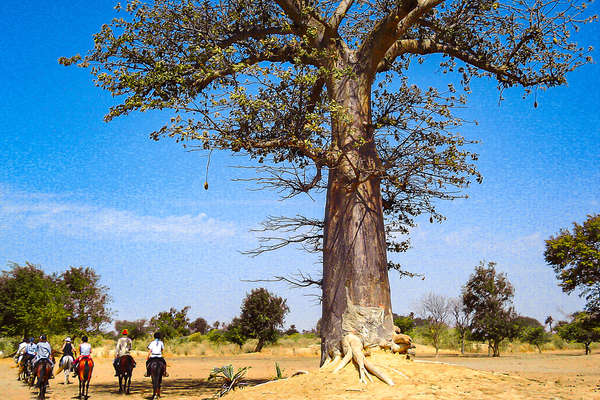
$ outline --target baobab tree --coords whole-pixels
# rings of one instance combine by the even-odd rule
[[[205,149],[224,149],[245,153],[261,165],[262,184],[284,191],[286,197],[321,189],[327,193],[323,220],[297,219],[277,221],[270,227],[292,229],[308,226],[308,233],[291,239],[322,250],[323,272],[319,279],[308,279],[322,288],[322,364],[349,352],[362,361],[362,345],[389,344],[394,333],[389,289],[387,250],[405,250],[406,242],[393,240],[397,231],[405,232],[415,216],[427,212],[432,220],[444,218],[436,212],[435,199],[454,199],[471,180],[481,179],[472,163],[477,156],[464,149],[468,142],[454,130],[462,121],[452,115],[452,107],[465,101],[460,89],[468,92],[471,77],[495,78],[500,89],[521,85],[526,91],[566,84],[566,73],[585,63],[588,50],[577,45],[570,34],[592,18],[585,15],[586,0],[258,0],[155,1],[150,5],[131,0],[125,8],[125,15],[102,27],[88,55],[60,59],[64,65],[76,63],[91,70],[98,85],[120,99],[108,112],[106,120],[138,110],[174,110],[172,119],[150,136],[155,139],[166,136]],[[457,73],[463,88],[419,88],[408,80],[429,57],[445,73]],[[347,337],[351,331],[362,332],[360,337]]]

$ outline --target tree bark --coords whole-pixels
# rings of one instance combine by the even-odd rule
[[[348,309],[348,302],[358,306],[380,308],[382,317],[368,335],[391,339],[393,332],[393,323],[387,265],[386,243],[381,198],[380,179],[378,175],[367,172],[376,170],[380,163],[373,138],[373,130],[371,126],[371,83],[367,79],[344,77],[327,82],[328,95],[344,107],[345,115],[332,117],[333,145],[341,156],[338,166],[329,170],[325,218],[323,250],[323,287],[321,342],[321,363],[340,354],[342,338],[345,334],[342,329],[343,315]]]
[[[493,357],[498,357],[500,356],[499,347],[500,342],[495,340],[494,339],[492,348],[493,350]]]
[[[254,351],[255,352],[260,352],[262,349],[265,343],[264,339],[260,338],[259,337],[257,345]]]

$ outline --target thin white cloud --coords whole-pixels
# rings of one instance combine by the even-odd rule
[[[3,190],[0,199],[0,216],[4,229],[13,226],[23,226],[29,229],[46,229],[57,234],[78,237],[104,239],[113,239],[117,238],[136,241],[156,241],[167,242],[192,240],[202,238],[229,237],[237,233],[234,224],[209,217],[205,213],[161,216],[140,215],[135,212],[68,202],[67,200],[52,200],[52,196],[39,195],[25,196],[21,193],[15,194]]]

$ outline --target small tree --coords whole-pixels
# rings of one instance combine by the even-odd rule
[[[436,351],[436,358],[438,355],[442,335],[447,329],[447,320],[450,314],[450,302],[446,297],[430,293],[421,299],[420,306],[420,314],[427,320],[425,334],[431,339]]]
[[[134,321],[120,320],[114,322],[116,333],[121,333],[124,329],[128,329],[128,336],[133,340],[140,338],[146,335],[149,328],[146,323],[147,321],[144,319],[139,319]]]
[[[204,318],[200,317],[199,317],[189,324],[189,328],[192,333],[199,333],[203,335],[207,333],[209,329],[209,326],[207,322]]]
[[[298,333],[298,330],[297,330],[295,325],[293,324],[283,333],[286,335],[290,335]]]
[[[450,300],[450,313],[454,320],[455,329],[461,344],[461,354],[464,354],[465,342],[467,335],[470,331],[470,327],[472,318],[472,313],[465,308],[462,298],[456,298]]]
[[[110,310],[107,306],[111,299],[108,293],[108,288],[99,283],[100,277],[91,267],[71,267],[60,275],[60,279],[67,289],[68,298],[64,305],[65,309],[70,313],[68,328],[71,332],[75,331],[82,332],[100,332],[100,328],[103,324],[108,323],[112,320]]]
[[[254,352],[260,352],[266,343],[274,343],[277,339],[277,329],[283,325],[285,315],[290,312],[285,299],[273,295],[263,288],[251,290],[244,301],[241,309],[240,322],[244,333],[247,337],[259,339]]]
[[[232,321],[227,327],[223,334],[225,340],[229,341],[229,342],[237,344],[241,350],[243,346],[248,339],[247,335],[246,335],[242,326],[241,320],[237,317],[232,320]]]
[[[542,346],[546,343],[550,342],[551,338],[550,334],[545,331],[542,325],[538,326],[532,327],[525,327],[521,332],[521,339],[530,344],[536,346],[539,352],[542,353]]]
[[[495,262],[488,262],[487,268],[482,260],[463,288],[462,298],[466,311],[474,313],[471,325],[471,334],[473,339],[487,341],[495,357],[499,356],[499,346],[503,339],[516,337],[519,330],[515,323],[516,314],[512,305],[512,301],[514,294],[514,289],[504,274],[496,274]]]
[[[591,353],[590,346],[592,342],[600,341],[600,322],[598,318],[586,312],[579,312],[572,315],[572,321],[569,323],[559,325],[556,329],[560,337],[567,341],[581,343],[585,345],[585,354],[587,355]]]
[[[189,335],[189,331],[188,327],[189,321],[187,314],[190,308],[188,305],[179,311],[174,308],[170,308],[169,312],[164,311],[151,318],[149,325],[151,330],[160,332],[163,338],[170,338]]]
[[[593,312],[600,311],[600,215],[589,215],[587,220],[581,225],[574,222],[572,232],[563,228],[558,235],[550,237],[546,242],[546,248],[544,254],[546,262],[552,266],[563,292],[570,293],[577,288],[581,289],[581,296],[586,298],[588,304],[586,309]]]

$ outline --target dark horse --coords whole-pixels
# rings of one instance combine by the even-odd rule
[[[94,363],[92,359],[87,357],[83,357],[79,362],[77,366],[77,374],[79,381],[79,398],[88,399],[89,385],[91,380]]]
[[[152,399],[156,399],[160,398],[160,394],[162,379],[165,369],[165,365],[163,360],[158,358],[151,358],[149,362],[148,367],[149,373],[152,379],[153,391]]]
[[[119,358],[118,365],[119,393],[125,392],[126,394],[130,394],[130,388],[133,368],[135,367],[135,361],[131,355],[124,355]]]
[[[41,359],[37,364],[35,370],[35,377],[37,377],[37,385],[36,385],[39,389],[38,399],[45,399],[46,389],[47,391],[48,381],[50,376],[52,372],[52,366],[49,360],[45,359]]]

